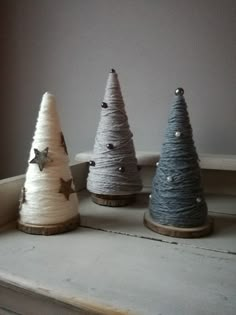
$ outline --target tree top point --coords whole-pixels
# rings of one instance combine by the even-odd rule
[[[47,91],[47,93],[46,91],[43,95],[43,99],[51,99],[49,98],[54,99],[55,98],[54,95]]]
[[[175,90],[175,95],[178,96],[183,96],[184,94],[184,89],[180,87]]]

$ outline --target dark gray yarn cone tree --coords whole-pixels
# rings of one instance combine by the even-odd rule
[[[150,196],[149,207],[149,213],[146,213],[144,221],[148,227],[159,233],[178,237],[196,237],[208,234],[211,230],[212,225],[207,215],[207,206],[204,195],[201,179],[201,173],[199,165],[199,161],[193,139],[192,130],[184,96],[184,89],[178,88],[175,92],[174,102],[170,114],[169,119],[161,154],[156,173],[153,179],[152,192]]]
[[[122,206],[128,204],[134,200],[134,195],[142,189],[141,178],[137,163],[133,141],[133,135],[130,129],[120,85],[116,71],[112,69],[108,76],[105,92],[105,96],[101,105],[101,116],[96,135],[92,158],[90,162],[89,172],[87,182],[87,187],[91,194],[92,200],[99,204],[109,206]]]

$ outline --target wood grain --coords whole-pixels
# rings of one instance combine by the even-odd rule
[[[20,222],[22,221],[18,220],[17,225],[17,227],[19,230],[29,234],[44,235],[46,236],[55,234],[59,234],[67,232],[76,229],[78,226],[80,221],[80,217],[79,215],[71,219],[61,223],[48,225],[36,225]]]
[[[203,248],[198,248],[193,238],[191,246],[184,246],[179,243],[170,243],[91,229],[87,228],[82,228],[71,233],[63,234],[47,238],[22,233],[13,229],[0,234],[0,300],[4,306],[12,310],[22,308],[22,315],[32,314],[32,309],[34,315],[51,314],[61,314],[58,303],[58,312],[50,312],[49,304],[53,305],[57,304],[55,299],[59,302],[64,302],[68,305],[68,315],[73,307],[78,310],[89,310],[80,313],[91,315],[90,310],[100,310],[100,314],[109,315],[120,314],[151,315],[188,315],[210,314],[219,315],[236,315],[235,286],[236,256],[232,254],[213,250],[203,243]],[[4,283],[13,283],[19,290],[15,295],[12,289],[2,296]],[[212,238],[218,240],[229,231],[225,229],[222,234],[213,234]],[[235,229],[231,235],[232,241],[235,241]],[[33,298],[30,294],[32,291],[37,294]],[[46,300],[42,295],[49,298],[46,308]],[[22,291],[21,298],[15,299]],[[171,304],[167,296],[173,300]],[[116,211],[118,216],[121,211]],[[113,222],[117,223],[114,217]]]
[[[135,200],[135,195],[107,195],[97,194],[91,193],[91,198],[94,203],[105,206],[114,207],[120,207],[128,205],[134,202]]]
[[[105,304],[100,304],[96,301],[90,298],[86,299],[78,296],[75,298],[66,298],[55,293],[55,292],[38,287],[33,287],[25,282],[23,286],[11,281],[4,281],[0,276],[0,296],[4,301],[2,305],[0,303],[0,315],[24,315],[28,314],[33,315],[49,314],[72,315],[135,315],[130,312],[125,310],[119,310]],[[15,313],[10,312],[6,313],[2,312],[1,305],[9,309]],[[12,304],[12,300],[14,300],[14,307]]]
[[[180,228],[172,226],[162,225],[154,221],[151,216],[149,212],[150,211],[146,211],[144,215],[144,223],[147,227],[153,231],[158,233],[164,235],[180,238],[194,238],[206,236],[210,234],[213,230],[213,219],[210,217],[208,217],[206,224],[198,227],[188,228]]]

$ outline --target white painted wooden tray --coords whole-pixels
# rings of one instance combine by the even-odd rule
[[[216,315],[236,315],[236,207],[235,170],[207,170],[209,177],[206,181],[209,193],[207,197],[210,213],[215,219],[215,231],[211,236],[197,239],[177,239],[159,235],[145,228],[142,222],[144,212],[147,208],[148,198],[147,192],[151,189],[149,175],[153,173],[154,165],[146,165],[141,172],[147,184],[144,191],[139,195],[135,204],[122,208],[112,208],[99,206],[91,202],[89,193],[85,189],[88,166],[85,160],[71,167],[80,200],[81,227],[73,232],[48,237],[25,234],[16,230],[13,223],[5,225],[17,216],[16,208],[18,196],[24,177],[21,177],[0,181],[0,196],[1,200],[0,217],[0,225],[4,225],[0,233],[0,314],[43,315],[86,314],[186,315],[197,315],[201,314]],[[219,180],[218,185],[215,176]]]

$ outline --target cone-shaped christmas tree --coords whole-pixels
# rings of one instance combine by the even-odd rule
[[[159,163],[153,181],[152,193],[150,194],[149,211],[145,215],[144,221],[147,226],[159,233],[179,237],[196,237],[208,234],[211,230],[212,225],[207,216],[207,207],[204,196],[201,180],[201,176],[198,157],[195,147],[192,135],[192,130],[187,109],[187,105],[183,96],[184,92],[183,88],[178,88],[175,92],[175,97],[173,106],[170,114],[164,142],[162,146],[162,150]]]
[[[34,136],[29,158],[28,167],[26,174],[26,178],[21,196],[19,213],[18,228],[25,232],[33,234],[42,234],[47,235],[61,233],[76,228],[79,222],[78,205],[77,195],[74,192],[72,177],[68,163],[69,163],[66,146],[56,109],[56,104],[54,96],[46,92],[43,96],[38,117]]]
[[[108,77],[105,93],[104,100],[101,105],[101,116],[96,135],[92,159],[89,163],[90,165],[87,183],[87,188],[92,194],[92,200],[99,204],[110,206],[122,206],[133,201],[135,193],[141,190],[142,186],[133,142],[132,138],[133,136],[130,129],[123,99],[117,74],[113,68]]]

